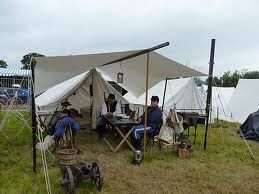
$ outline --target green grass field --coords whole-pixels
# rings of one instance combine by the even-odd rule
[[[99,159],[102,166],[104,174],[104,182],[103,193],[259,193],[259,162],[251,160],[251,156],[244,142],[235,131],[236,126],[233,124],[222,123],[221,127],[211,127],[208,136],[208,147],[207,151],[203,151],[203,143],[204,127],[200,126],[198,130],[198,136],[196,145],[193,145],[193,152],[188,160],[179,160],[175,152],[169,148],[159,151],[156,145],[151,147],[147,154],[147,160],[140,166],[132,166],[131,162],[133,154],[126,145],[120,149],[118,153],[112,153],[104,143],[98,143],[96,133],[89,130],[81,131],[78,135],[76,140],[78,148],[83,152],[79,156],[79,161],[84,162],[91,162]],[[46,193],[46,189],[44,176],[40,152],[37,152],[37,173],[35,176],[32,170],[32,147],[31,134],[29,129],[25,128],[16,116],[10,112],[10,117],[4,129],[5,134],[9,136],[8,141],[0,131],[0,194],[25,193],[37,193],[41,194]],[[63,189],[59,185],[62,175],[56,161],[48,155],[48,166],[51,185],[52,193],[64,193]],[[76,193],[97,193],[88,180],[77,186]],[[259,157],[259,143],[248,142],[256,156]],[[22,128],[22,132],[17,137],[17,133]],[[3,112],[0,116],[2,121],[3,116]]]

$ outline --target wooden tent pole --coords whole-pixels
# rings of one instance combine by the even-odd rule
[[[215,46],[215,39],[212,39],[211,42],[210,60],[209,67],[208,85],[207,95],[206,108],[206,124],[204,140],[204,150],[206,150],[207,146],[207,137],[208,127],[210,111],[211,103],[212,89],[212,85],[213,69],[214,60]]]
[[[147,107],[148,93],[148,89],[149,73],[149,52],[147,53],[146,62],[146,80],[145,87],[146,85],[145,90],[146,90],[145,103],[145,108],[144,123],[144,145],[143,156],[145,162],[146,154],[146,137],[147,121]]]
[[[163,97],[162,108],[162,112],[164,108],[165,98],[167,87],[168,78],[166,78],[165,83],[164,92]]]
[[[146,49],[142,50],[130,55],[117,59],[101,65],[99,66],[104,66],[109,65],[115,63],[116,63],[130,59],[144,54],[154,51],[167,46],[169,45],[169,42],[164,42],[166,43],[163,43],[159,45]]]

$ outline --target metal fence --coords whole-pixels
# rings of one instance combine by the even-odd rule
[[[6,77],[0,76],[0,84],[1,82],[0,87],[3,88],[12,88],[14,84],[18,84],[23,88],[29,89],[30,87],[30,76],[23,77],[19,76],[10,76]]]
[[[19,109],[21,108],[23,109],[27,107],[25,106],[30,104],[30,94],[31,80],[31,76],[2,76],[4,75],[0,76],[0,103],[2,107],[2,109],[10,107],[10,105],[15,105],[15,107]],[[15,85],[19,85],[19,87],[14,87]]]

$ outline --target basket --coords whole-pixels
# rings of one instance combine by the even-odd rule
[[[187,159],[189,156],[189,152],[190,154],[189,150],[185,149],[178,149],[178,155],[180,159]]]
[[[77,162],[77,150],[75,149],[63,149],[58,151],[58,156],[59,164],[62,166],[66,166],[75,165]]]

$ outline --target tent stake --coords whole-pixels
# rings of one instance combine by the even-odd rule
[[[146,89],[145,104],[145,108],[144,123],[144,149],[143,156],[145,162],[146,154],[146,136],[147,120],[147,107],[148,89],[149,73],[149,52],[147,53],[146,64],[146,85],[145,83]]]
[[[207,146],[207,137],[208,127],[210,111],[211,103],[212,89],[212,85],[213,69],[214,60],[215,46],[215,39],[212,39],[211,42],[210,60],[209,67],[208,85],[207,95],[206,108],[206,124],[204,140],[204,150],[206,150]]]

